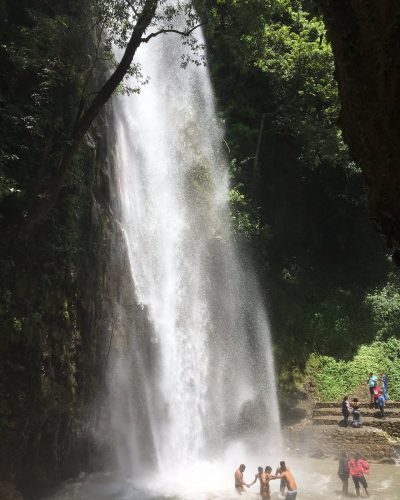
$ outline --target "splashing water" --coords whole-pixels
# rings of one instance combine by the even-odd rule
[[[154,475],[151,479],[147,478],[147,485],[143,482],[139,485],[133,481],[123,480],[111,474],[93,474],[74,482],[69,483],[52,499],[57,500],[108,500],[112,499],[141,500],[234,500],[239,497],[233,489],[232,478],[232,459],[238,458],[235,453],[244,453],[239,447],[227,450],[225,460],[221,460],[216,464],[199,464],[194,475],[194,467],[183,476],[173,476],[174,481]],[[337,475],[338,463],[334,460],[290,459],[290,467],[295,471],[299,494],[302,500],[329,500],[341,498],[341,482]],[[368,479],[370,498],[378,500],[398,500],[400,483],[399,465],[373,464]],[[261,463],[275,464],[276,454],[272,458],[263,456],[262,461],[252,456],[244,475],[245,480],[252,480],[257,466]],[[259,500],[259,486],[257,484],[246,490],[243,497],[248,500]],[[271,481],[272,500],[282,498],[279,493],[279,481]],[[354,485],[350,477],[349,484],[350,496],[355,497]]]

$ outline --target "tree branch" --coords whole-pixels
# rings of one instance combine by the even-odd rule
[[[79,147],[82,140],[100,111],[124,78],[128,71],[138,48],[142,42],[142,37],[155,15],[159,0],[147,0],[138,18],[122,58],[114,71],[76,123],[72,131],[71,136],[63,152],[56,172],[44,193],[38,195],[39,201],[18,231],[21,236],[25,236],[30,233],[33,229],[45,219],[50,209],[53,208],[57,200],[72,160]],[[11,235],[14,231],[7,228],[1,232],[7,235]]]
[[[126,2],[133,11],[136,16],[137,16],[138,18],[139,14],[136,9],[132,2],[129,0],[125,0]]]
[[[173,29],[163,29],[156,32],[152,33],[146,37],[145,37],[140,40],[144,43],[148,43],[150,39],[151,39],[161,34],[170,33],[175,33],[186,37],[190,35],[193,31],[202,26],[208,23],[204,22],[195,26],[189,30],[183,31],[181,31]]]

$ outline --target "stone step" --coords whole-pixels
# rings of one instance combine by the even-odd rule
[[[384,459],[388,459],[392,460],[398,453],[398,448],[397,440],[391,438],[389,434],[380,428],[369,426],[358,428],[345,428],[335,425],[326,425],[322,424],[313,426],[306,425],[295,429],[288,430],[286,436],[290,448],[300,456],[310,455],[318,457],[327,455],[337,457],[340,451],[345,450],[350,452],[356,450],[360,452],[367,460],[380,461]]]
[[[362,417],[362,423],[363,427],[374,427],[383,430],[393,437],[400,438],[400,418],[392,418],[380,419],[372,417]],[[326,425],[337,426],[342,419],[341,417],[329,416],[319,416],[313,417],[312,421],[313,425]],[[349,421],[351,423],[351,417]]]
[[[383,422],[383,423],[390,422],[400,424],[400,418],[377,419],[373,417],[367,416],[364,417],[362,413],[362,420],[365,425],[374,425]],[[334,416],[327,415],[325,416],[317,416],[313,417],[313,423],[319,423],[321,422],[328,425],[337,424],[342,418]],[[351,422],[351,416],[349,420]]]
[[[313,410],[313,416],[335,416],[339,418],[342,418],[341,408],[335,407],[324,407],[322,408],[317,408]],[[368,416],[378,418],[380,418],[380,414],[379,410],[372,408],[362,408],[361,412],[363,416]],[[400,418],[400,408],[385,408],[385,416],[392,418]]]
[[[320,423],[322,424],[318,424],[318,431],[329,432],[333,432],[333,434],[336,432],[341,433],[345,433],[349,432],[353,435],[358,435],[358,433],[369,436],[376,433],[381,434],[381,430],[377,428],[372,426],[368,426],[359,428],[354,428],[350,427],[346,428],[339,427],[335,430],[332,425],[326,424]],[[337,420],[336,423],[337,425]]]
[[[316,402],[315,407],[318,408],[341,408],[341,401],[337,402],[333,402],[319,401],[320,402]],[[396,401],[388,400],[385,405],[386,408],[400,408],[400,401]],[[370,407],[370,403],[368,402],[364,402],[360,403],[360,408],[368,408]],[[351,399],[349,402],[351,403]]]

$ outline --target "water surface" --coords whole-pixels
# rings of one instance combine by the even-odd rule
[[[191,470],[188,466],[187,471],[171,471],[170,477],[164,477],[159,474],[155,474],[144,479],[140,484],[118,478],[110,474],[97,474],[89,476],[78,482],[72,482],[66,485],[62,491],[51,500],[109,500],[114,499],[137,500],[231,500],[241,498],[251,500],[259,499],[258,488],[255,484],[240,497],[236,493],[233,488],[233,481],[234,465],[228,470],[229,464],[212,464],[199,464]],[[340,498],[341,484],[337,476],[337,462],[330,459],[301,459],[297,458],[287,462],[295,475],[298,486],[298,500],[323,500]],[[372,464],[370,473],[367,477],[371,498],[382,500],[398,500],[400,496],[400,467],[396,465],[378,464]],[[256,470],[255,462],[248,462],[247,468],[245,472],[245,480],[251,481]],[[279,499],[279,481],[271,483],[272,499]],[[349,485],[350,496],[356,497],[353,484],[350,478]],[[270,465],[276,466],[271,460]]]

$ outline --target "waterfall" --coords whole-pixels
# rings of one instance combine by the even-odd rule
[[[242,262],[230,228],[228,198],[229,183],[227,163],[222,146],[223,131],[217,117],[207,67],[190,64],[184,70],[180,66],[182,53],[186,49],[178,35],[158,36],[139,49],[138,58],[143,74],[150,76],[150,82],[141,89],[140,95],[115,96],[112,103],[114,128],[109,134],[113,147],[112,163],[114,211],[114,258],[116,273],[114,332],[108,366],[109,408],[110,422],[106,435],[115,448],[120,470],[132,478],[155,466],[164,471],[168,466],[217,459],[231,443],[240,442],[251,445],[275,446],[280,434],[275,377],[268,319],[254,272]]]

